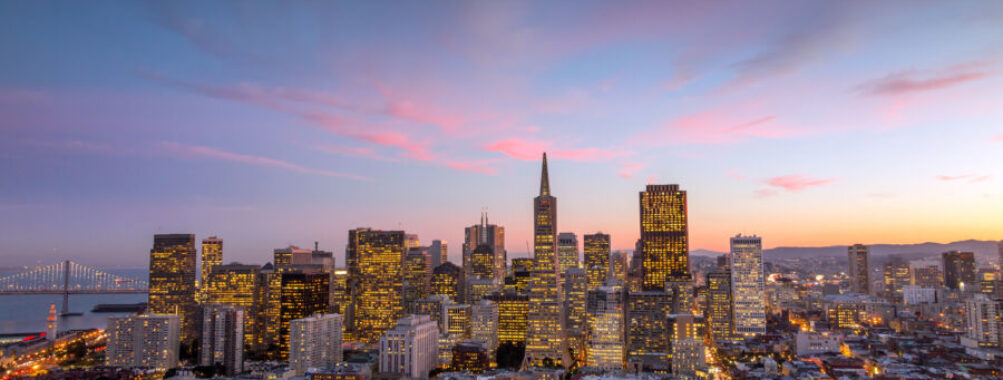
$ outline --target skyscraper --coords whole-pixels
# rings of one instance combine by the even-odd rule
[[[646,371],[667,371],[670,358],[670,343],[666,328],[667,316],[671,314],[673,293],[660,290],[628,292],[628,300],[626,308],[627,348],[628,361],[640,363],[642,368]]]
[[[732,309],[732,290],[731,284],[732,276],[730,271],[715,271],[707,274],[707,296],[706,319],[712,340],[716,342],[722,342],[731,340],[734,328]]]
[[[485,211],[481,216],[480,224],[470,226],[465,228],[464,233],[462,264],[465,276],[471,277],[476,276],[496,278],[500,283],[506,274],[506,259],[504,227],[491,224]],[[486,257],[474,260],[475,252]],[[487,266],[482,269],[475,270],[475,260],[478,266]],[[487,276],[488,269],[491,275]]]
[[[198,337],[198,330],[201,325],[201,320],[197,318],[196,278],[197,274],[196,267],[197,258],[195,244],[195,234],[159,234],[154,236],[154,245],[150,252],[149,295],[148,312],[152,314],[172,314],[180,316],[181,342],[190,342]]]
[[[204,304],[217,304],[241,307],[244,311],[243,341],[252,346],[257,344],[256,331],[256,320],[259,316],[258,309],[261,304],[261,289],[258,285],[260,272],[260,267],[253,265],[245,265],[237,263],[221,265],[215,266],[203,283],[203,288],[205,296]]]
[[[593,289],[602,285],[610,275],[611,271],[610,252],[610,235],[599,232],[589,235],[584,235],[584,267],[587,272],[587,289]]]
[[[911,272],[909,263],[900,256],[895,255],[891,257],[884,267],[884,288],[883,290],[884,296],[893,301],[902,301],[903,287],[910,284],[911,280]]]
[[[290,322],[290,347],[289,364],[296,376],[303,376],[308,368],[319,368],[332,367],[342,362],[343,358],[342,346],[343,336],[343,316],[339,314],[318,314],[305,318],[297,319]]]
[[[703,317],[689,314],[675,314],[667,316],[667,327],[671,348],[671,364],[672,374],[677,378],[705,378],[700,375],[706,371],[707,363],[704,350],[703,339],[706,335],[706,325]]]
[[[848,247],[848,260],[849,266],[848,273],[850,281],[850,288],[852,292],[866,294],[870,294],[871,290],[871,286],[869,274],[869,251],[868,247],[860,244],[856,244]]]
[[[212,366],[221,365],[224,369],[225,375],[230,376],[243,372],[244,328],[244,321],[245,313],[242,307],[218,304],[208,304],[204,306],[202,325],[202,331],[200,355],[200,361],[203,366]]]
[[[273,262],[276,267],[293,265],[294,264],[309,264],[313,263],[313,251],[308,249],[304,249],[294,245],[291,245],[285,248],[277,248],[273,250]]]
[[[534,198],[534,259],[532,276],[530,282],[530,298],[526,350],[522,368],[562,366],[566,368],[571,364],[565,338],[563,304],[559,290],[557,268],[557,199],[551,195],[546,157],[544,152],[542,165],[540,191],[539,196]]]
[[[666,290],[666,282],[692,282],[689,264],[687,208],[686,192],[679,189],[679,185],[648,185],[645,191],[639,192],[642,263],[642,290]]]
[[[525,343],[527,339],[528,319],[529,299],[528,295],[512,292],[499,292],[483,298],[494,303],[498,306],[498,334],[499,344],[516,344]]]
[[[431,257],[432,264],[432,268],[437,267],[448,260],[448,243],[443,240],[433,240],[431,244],[428,248],[428,252]]]
[[[354,274],[350,266],[351,283],[356,285],[353,291],[353,301],[354,309],[352,328],[362,342],[376,342],[385,331],[393,327],[402,314],[402,262],[404,257],[405,235],[404,231],[376,231],[368,229],[349,233],[351,242],[357,245],[349,249],[356,254],[356,268]],[[353,234],[357,238],[352,241]]]
[[[481,343],[488,353],[488,361],[493,364],[496,360],[496,352],[499,342],[499,314],[498,305],[491,301],[483,299],[470,306],[471,313],[470,324],[470,340]]]
[[[937,265],[927,265],[929,266],[913,268],[912,283],[914,285],[929,288],[940,288],[943,284],[943,273]]]
[[[610,254],[610,269],[612,278],[622,285],[627,285],[627,273],[629,266],[628,261],[629,257],[627,253],[622,251],[615,251]]]
[[[622,286],[615,284],[609,284],[604,286],[600,286],[588,292],[586,309],[588,332],[587,366],[603,370],[622,370],[626,359],[624,317],[624,294]]]
[[[585,323],[586,315],[586,302],[587,282],[586,273],[583,268],[571,267],[566,270],[565,275],[564,293],[565,311],[565,329],[583,331],[586,327]]]
[[[200,300],[205,301],[205,296],[206,282],[213,268],[222,263],[222,255],[223,241],[215,236],[210,237],[202,240],[201,271],[201,276],[199,280],[202,287],[200,292],[201,296]]]
[[[975,260],[973,252],[950,251],[942,253],[942,261],[945,286],[951,289],[961,289],[973,287],[976,282]]]
[[[579,265],[578,239],[576,234],[569,232],[562,232],[558,234],[558,273],[564,274],[568,268],[578,267]]]
[[[403,292],[402,297],[405,309],[410,302],[424,298],[430,295],[432,273],[431,258],[424,247],[410,248],[404,260],[403,269]]]
[[[734,329],[736,334],[747,336],[766,334],[765,303],[765,287],[763,271],[761,238],[757,236],[747,236],[737,235],[730,240],[731,246],[731,254],[730,258],[732,279],[731,283],[732,291]]]
[[[441,265],[433,269],[433,274],[431,280],[431,294],[438,295],[445,295],[454,300],[461,300],[464,288],[463,281],[462,269],[451,262],[446,262]]]
[[[325,313],[328,309],[330,281],[330,277],[327,273],[319,272],[288,271],[280,273],[279,324],[278,328],[279,338],[278,342],[280,359],[288,359],[289,345],[290,321],[303,318],[318,313]]]

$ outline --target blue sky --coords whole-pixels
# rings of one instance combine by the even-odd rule
[[[559,199],[559,230],[579,233],[610,232],[615,248],[630,249],[638,235],[637,194],[648,183],[679,183],[690,195],[691,248],[726,249],[728,237],[740,232],[762,234],[765,246],[938,241],[1003,238],[1000,164],[1003,160],[1003,5],[992,2],[718,2],[712,3],[616,2],[346,2],[0,2],[0,256],[12,264],[48,263],[65,258],[100,265],[145,266],[153,233],[183,232],[224,237],[226,260],[264,263],[274,248],[319,240],[323,249],[342,253],[348,229],[361,226],[417,232],[422,240],[448,239],[457,260],[464,226],[476,223],[482,208],[507,229],[511,255],[522,255],[531,230],[531,199],[537,190],[540,153],[549,152],[553,192]]]

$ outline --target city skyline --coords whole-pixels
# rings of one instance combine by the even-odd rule
[[[50,2],[0,5],[0,21],[19,33],[0,33],[0,99],[0,176],[8,179],[0,189],[0,256],[12,265],[49,264],[66,258],[98,266],[143,267],[148,261],[149,236],[176,232],[226,240],[225,262],[265,263],[273,249],[293,244],[308,248],[316,240],[343,265],[346,230],[365,227],[418,234],[424,245],[439,238],[453,245],[452,262],[458,263],[464,228],[474,224],[485,207],[493,223],[506,229],[509,258],[527,256],[536,162],[541,152],[549,152],[554,192],[561,194],[560,232],[609,234],[612,250],[632,250],[639,235],[633,194],[648,184],[677,184],[689,193],[690,248],[728,252],[728,238],[736,233],[763,235],[769,247],[997,240],[1003,233],[999,162],[1003,161],[1003,78],[1000,5],[985,2],[888,4],[764,3],[752,9],[711,4],[646,4],[627,9],[591,2],[575,7],[540,4],[346,4],[310,9],[293,5],[116,3],[60,4],[66,12],[47,12]]]

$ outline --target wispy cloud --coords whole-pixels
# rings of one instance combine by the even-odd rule
[[[391,156],[378,153],[372,149],[363,147],[348,146],[325,144],[317,144],[314,149],[328,153],[345,156],[363,158],[377,161],[396,162],[401,161]]]
[[[162,149],[164,153],[173,154],[180,158],[196,157],[233,162],[257,166],[276,168],[307,174],[317,175],[367,181],[371,179],[362,176],[331,171],[309,168],[277,159],[260,156],[242,154],[224,151],[205,146],[184,144],[175,142],[166,141],[158,143],[158,147]]]
[[[992,138],[992,141],[999,142],[1003,142],[1003,133]]]
[[[861,84],[857,89],[862,94],[876,96],[894,96],[940,90],[990,77],[991,73],[985,70],[982,64],[965,64],[951,67],[933,72],[925,71],[910,70],[891,74],[884,77]]]
[[[779,194],[779,191],[775,189],[759,189],[754,192],[754,197],[758,199],[761,199],[770,197],[775,196]]]
[[[622,162],[620,168],[617,173],[620,177],[629,179],[633,177],[636,172],[646,167],[645,164],[638,163]]]
[[[512,158],[528,161],[539,160],[543,152],[547,152],[549,157],[579,162],[605,161],[629,155],[633,152],[592,147],[582,148],[557,148],[553,142],[516,138],[511,138],[493,142],[482,147],[486,151],[502,153]]]
[[[980,176],[975,174],[965,174],[961,175],[940,175],[936,176],[937,179],[943,181],[962,181],[970,183],[974,183],[983,182],[989,179],[991,177],[987,175]]]
[[[806,175],[795,174],[797,175],[790,175],[774,177],[764,180],[764,183],[770,186],[784,189],[791,192],[797,192],[812,187],[820,186],[834,182],[836,179],[828,178],[816,178]]]
[[[714,110],[696,113],[667,121],[662,125],[650,131],[642,133],[631,138],[630,142],[644,145],[655,146],[691,144],[724,144],[741,142],[751,137],[770,138],[782,138],[800,135],[800,131],[786,127],[779,123],[775,115],[768,115],[751,118],[741,118],[730,116],[728,110]]]

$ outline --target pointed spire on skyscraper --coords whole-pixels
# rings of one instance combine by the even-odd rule
[[[540,191],[540,196],[546,196],[550,195],[549,182],[549,176],[547,166],[547,159],[545,151],[543,154],[542,169]]]

